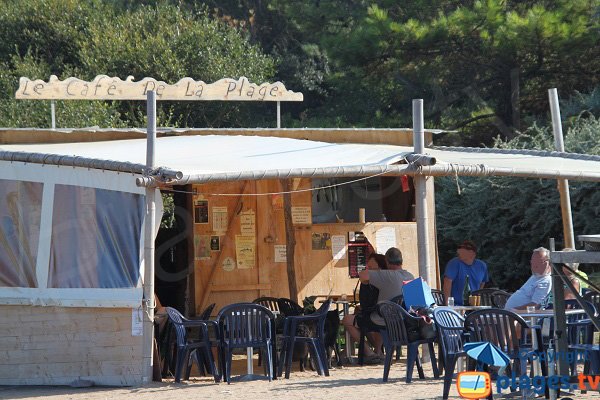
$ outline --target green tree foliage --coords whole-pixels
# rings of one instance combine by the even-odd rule
[[[486,261],[490,269],[490,276],[494,285],[511,290],[517,289],[529,275],[529,258],[533,249],[541,246],[548,247],[548,240],[551,236],[557,240],[557,248],[561,248],[563,241],[560,199],[555,180],[518,179],[514,178],[445,178],[436,178],[436,206],[438,239],[440,251],[440,262],[443,266],[454,254],[457,243],[465,239],[475,239],[480,247],[478,256]],[[570,194],[575,234],[597,234],[600,230],[600,183],[570,181]],[[600,120],[592,117],[576,119],[564,138],[566,151],[600,155]],[[498,141],[495,146],[501,148],[554,150],[554,141],[551,129],[534,126],[508,142]]]
[[[161,2],[151,6],[125,7],[121,4],[89,0],[25,0],[17,2],[0,2],[0,17],[0,92],[3,110],[0,116],[0,126],[35,127],[49,126],[49,102],[30,102],[13,100],[20,76],[47,80],[52,73],[62,79],[72,76],[90,80],[100,73],[125,79],[130,74],[138,80],[148,76],[171,83],[187,76],[210,83],[222,78],[245,76],[258,83],[271,80],[275,70],[275,63],[236,29],[209,17],[203,8],[187,7]],[[274,106],[270,116],[264,106],[235,103],[207,102],[159,102],[159,124],[175,126],[233,126],[266,124],[264,113],[274,121]],[[144,126],[145,104],[141,102],[97,102],[74,101],[57,103],[57,126]]]
[[[373,126],[394,127],[410,125],[411,98],[425,98],[428,125],[448,129],[461,129],[461,135],[448,135],[444,140],[448,143],[460,142],[471,145],[490,144],[497,133],[511,139],[522,126],[529,126],[538,114],[547,110],[546,88],[555,87],[565,94],[590,90],[599,84],[600,57],[598,0],[529,0],[525,1],[495,0],[443,0],[402,2],[387,0],[320,0],[301,2],[278,0],[230,0],[225,2],[205,1],[224,18],[242,22],[266,51],[277,56],[280,63],[279,73],[293,78],[298,90],[309,90],[314,101],[309,100],[298,124],[316,126]],[[318,83],[319,90],[312,90],[310,83]]]

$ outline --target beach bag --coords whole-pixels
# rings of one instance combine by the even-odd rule
[[[404,303],[406,308],[409,309],[414,306],[414,307],[421,306],[426,306],[428,307],[435,303],[435,300],[432,295],[431,290],[427,283],[420,277],[415,279],[408,282],[403,285],[402,290],[404,298]]]
[[[408,340],[411,342],[421,340],[433,339],[436,335],[435,325],[432,318],[431,319],[432,312],[431,308],[419,306],[421,307],[411,307],[408,312],[413,318],[405,318],[405,325],[407,332]]]

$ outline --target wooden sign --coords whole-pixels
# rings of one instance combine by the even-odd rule
[[[89,82],[72,77],[61,81],[53,74],[48,82],[21,77],[19,87],[15,95],[16,99],[46,100],[50,99],[63,100],[146,100],[148,91],[155,91],[158,100],[180,100],[203,101],[213,100],[230,101],[303,101],[303,94],[287,90],[282,82],[255,84],[249,82],[247,78],[242,77],[237,80],[229,78],[221,79],[214,83],[210,84],[187,77],[180,80],[174,84],[170,84],[147,77],[134,83],[132,75],[124,81],[117,77],[109,77],[105,75],[98,75],[94,80]]]

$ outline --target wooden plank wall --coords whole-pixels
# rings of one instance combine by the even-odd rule
[[[225,305],[242,301],[251,301],[260,296],[289,297],[288,278],[285,263],[274,261],[274,245],[286,245],[282,195],[254,196],[219,196],[215,194],[258,193],[272,193],[281,191],[280,182],[272,180],[194,185],[195,199],[202,198],[209,201],[209,222],[205,224],[194,224],[194,235],[210,236],[218,234],[213,230],[212,207],[227,207],[229,223],[228,233],[220,236],[221,250],[210,252],[210,258],[204,259],[195,258],[195,281],[196,315],[209,304],[216,303],[215,313]],[[331,250],[312,250],[312,234],[325,232],[334,235],[342,235],[347,239],[349,231],[363,231],[371,243],[375,244],[375,233],[378,228],[393,226],[396,232],[397,244],[404,254],[405,267],[418,277],[418,266],[416,224],[412,222],[371,222],[366,224],[350,223],[338,223],[295,226],[296,248],[295,258],[296,276],[300,300],[309,295],[334,294],[351,294],[357,281],[348,277],[348,259],[334,260]],[[256,217],[256,267],[252,269],[236,269],[227,272],[223,267],[223,261],[228,258],[235,260],[235,236],[240,234],[240,214],[254,209]],[[292,194],[292,207],[312,205],[312,194],[308,191]],[[310,188],[310,179],[294,179],[293,190]]]
[[[97,385],[133,386],[142,384],[142,336],[132,336],[132,309],[43,307],[14,305],[1,305],[0,310],[0,385],[68,385],[79,378],[93,381]]]

